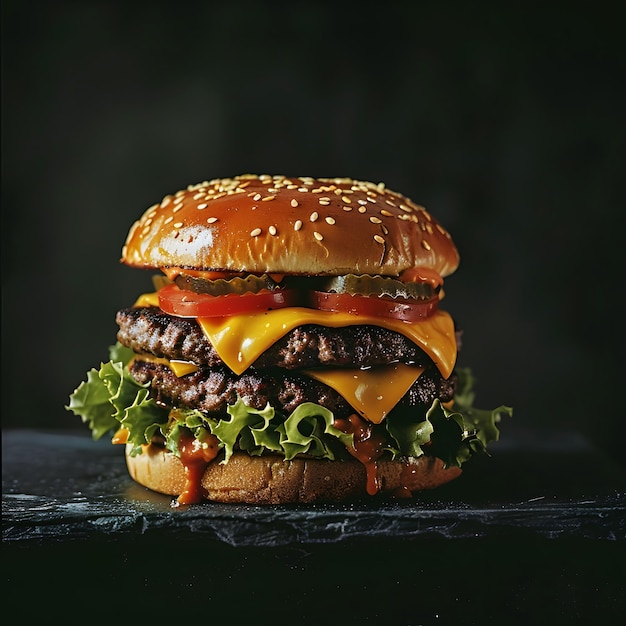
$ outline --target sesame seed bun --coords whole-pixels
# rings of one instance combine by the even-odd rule
[[[214,502],[274,505],[279,504],[313,502],[336,502],[367,496],[367,479],[365,466],[357,461],[336,461],[299,458],[288,461],[272,454],[253,458],[245,453],[235,453],[226,464],[208,463],[201,480],[205,499]],[[434,457],[424,456],[402,460],[379,460],[375,466],[381,494],[403,496],[438,487],[458,477],[462,471],[459,467],[445,468],[443,461]],[[178,457],[161,447],[146,446],[143,453],[132,457],[129,453],[132,446],[126,447],[126,458],[129,474],[138,483],[154,491],[177,497],[185,490],[187,483],[184,466]]]
[[[447,231],[422,207],[400,194],[373,183],[346,179],[243,175],[230,179],[218,179],[190,186],[151,206],[132,227],[122,251],[122,263],[139,268],[161,268],[178,267],[197,270],[320,275],[335,274],[378,274],[396,276],[405,270],[417,267],[432,269],[443,277],[455,271],[459,262],[458,252]]]

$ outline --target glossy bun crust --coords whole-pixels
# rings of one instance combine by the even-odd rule
[[[278,504],[321,502],[338,502],[367,496],[367,477],[364,465],[357,461],[335,461],[312,459],[296,459],[288,461],[273,455],[252,457],[244,453],[235,453],[226,464],[209,463],[201,480],[206,500],[225,503]],[[439,458],[422,456],[401,461],[377,461],[377,474],[381,493],[401,496],[438,487],[458,477],[462,470],[456,467],[446,468]],[[131,458],[128,445],[126,459],[130,475],[138,483],[154,491],[177,497],[184,491],[186,483],[185,470],[179,458],[162,448],[150,446],[141,454]]]
[[[420,267],[432,269],[443,277],[452,273],[458,266],[459,254],[447,231],[423,208],[400,194],[373,183],[346,179],[287,178],[283,176],[244,175],[230,179],[218,179],[190,186],[151,206],[131,228],[122,252],[122,263],[139,268],[157,268],[178,267],[198,270],[321,275],[328,274],[378,274],[396,276],[406,269]]]

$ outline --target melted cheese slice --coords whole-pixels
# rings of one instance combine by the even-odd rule
[[[166,358],[156,357],[152,355],[141,354],[136,356],[135,358],[140,360],[164,365],[168,367],[177,377],[181,377],[200,369],[200,367],[188,361],[170,360]]]
[[[304,374],[327,385],[336,391],[363,417],[369,421],[377,424],[381,423],[423,372],[424,368],[397,363],[397,364],[382,366],[366,370],[352,369],[323,368],[314,370],[305,370]]]
[[[134,304],[135,307],[146,307],[150,306],[159,307],[159,300],[157,292],[151,292],[142,294],[137,298]]]
[[[454,324],[450,315],[444,311],[438,311],[428,318],[419,322],[411,323],[398,320],[365,315],[356,315],[340,312],[331,312],[299,307],[288,307],[271,311],[230,317],[198,318],[199,324],[221,358],[231,370],[238,374],[242,373],[269,347],[295,327],[307,324],[315,324],[330,327],[344,327],[358,325],[376,325],[402,334],[418,345],[432,359],[444,378],[448,378],[453,369],[457,354]]]
[[[222,359],[233,372],[240,375],[267,349],[295,327],[306,324],[315,324],[334,328],[358,325],[375,325],[400,333],[418,345],[432,360],[444,378],[449,378],[456,361],[457,351],[453,320],[447,312],[438,309],[432,316],[418,322],[406,322],[389,318],[325,311],[299,307],[287,307],[282,309],[230,317],[198,318],[199,325]],[[158,294],[148,292],[137,299],[134,306],[158,306]]]

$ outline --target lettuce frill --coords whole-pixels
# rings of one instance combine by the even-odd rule
[[[347,458],[347,450],[352,444],[352,437],[334,426],[334,416],[328,409],[310,402],[300,405],[288,416],[269,405],[260,410],[247,406],[241,398],[228,407],[228,418],[221,419],[210,417],[195,409],[168,409],[160,406],[149,396],[149,384],[141,385],[129,373],[127,365],[135,353],[118,343],[110,348],[110,361],[101,365],[99,370],[92,368],[72,395],[66,408],[78,416],[90,427],[94,440],[126,428],[132,455],[141,454],[144,445],[149,443],[155,435],[161,435],[170,451],[179,456],[178,445],[182,429],[190,430],[199,441],[211,434],[217,437],[223,450],[222,463],[226,463],[235,450],[242,450],[255,457],[268,452],[281,455],[288,460],[300,455],[333,460]],[[474,454],[486,452],[487,445],[499,439],[498,423],[503,415],[512,415],[512,409],[503,405],[491,411],[473,408],[473,378],[469,369],[456,369],[459,383],[452,407],[447,409],[436,399],[424,414],[418,410],[409,418],[405,413],[391,412],[384,422],[389,442],[385,453],[394,458],[401,456],[418,457],[425,454],[440,457],[447,466],[460,466]]]

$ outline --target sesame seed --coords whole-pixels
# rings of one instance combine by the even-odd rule
[[[358,204],[362,205],[366,205],[367,204],[367,200],[362,199],[358,199],[360,200],[357,200]]]
[[[342,195],[342,201],[347,204],[351,203],[351,199],[348,197],[344,195],[343,197]]]
[[[320,233],[316,231],[313,233],[316,240],[321,241],[323,240],[323,235]]]
[[[301,220],[299,218],[294,224],[294,229],[295,231],[299,231],[302,227],[303,224]]]
[[[295,208],[296,207],[299,205],[298,201],[296,199],[292,199],[290,205]]]
[[[330,205],[330,199],[327,197],[320,197],[318,201],[320,205],[322,205],[326,206]]]
[[[198,204],[197,207],[198,210],[202,210],[206,208],[208,205],[205,203],[200,203],[202,204]]]
[[[367,209],[366,208],[365,206],[362,206],[358,207],[358,212],[361,213],[365,213]]]
[[[277,234],[277,230],[275,226],[274,225],[270,225],[268,229],[270,234],[273,236],[274,236]]]
[[[389,233],[389,231],[387,227],[383,224],[381,227],[385,235],[388,235]]]
[[[413,211],[412,210],[411,208],[404,204],[400,204],[399,206],[401,210],[402,210],[409,213]]]
[[[380,211],[381,215],[388,217],[392,217],[392,213],[386,210],[387,209],[383,209]]]
[[[304,187],[301,187],[297,189],[299,190],[297,191],[302,192],[308,192],[308,188]]]
[[[219,220],[218,219],[217,217],[210,217],[205,221],[210,224],[214,223]]]
[[[171,196],[167,196],[163,198],[163,199],[160,206],[163,208],[167,206],[171,201]]]
[[[381,235],[375,234],[373,237],[376,242],[380,244],[384,244],[385,242],[384,238]]]
[[[330,216],[329,216],[325,218],[325,221],[330,225],[334,225],[336,222],[334,218]]]
[[[310,221],[313,222],[317,221],[319,214],[315,211],[311,213],[310,217]]]
[[[422,239],[421,244],[424,249],[428,251],[432,250],[431,249],[431,247],[429,243],[424,239]]]
[[[176,228],[181,228],[183,226],[183,222],[177,222],[172,225]]]
[[[348,206],[343,206],[342,209],[347,212],[352,211],[352,207]]]
[[[262,201],[270,201],[276,198],[275,197],[274,195],[273,195],[269,195],[271,196],[267,196],[263,198],[262,197]]]
[[[168,224],[174,220],[173,216],[170,216],[164,220],[164,225]]]
[[[250,232],[250,236],[255,237],[259,236],[261,233],[262,232],[260,228],[255,228]]]
[[[254,201],[258,201],[261,200],[262,197],[260,193],[256,193],[253,198]]]
[[[375,224],[379,224],[383,221],[378,218],[374,216],[370,216],[369,218],[370,222],[374,223]]]

